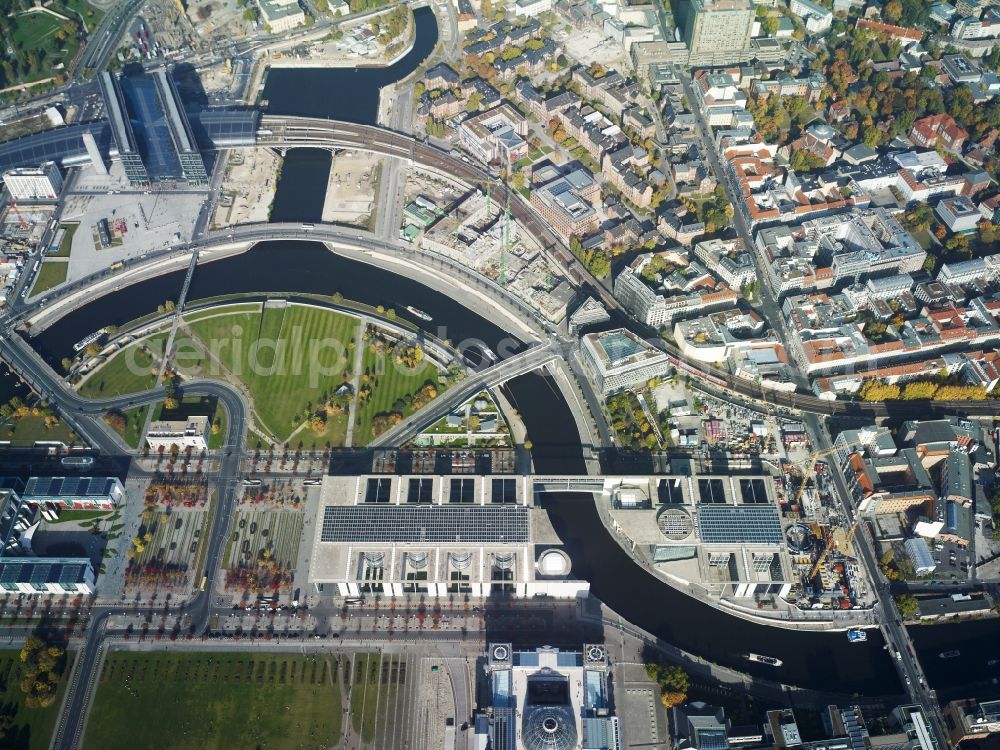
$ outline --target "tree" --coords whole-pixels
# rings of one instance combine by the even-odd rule
[[[900,594],[895,597],[895,602],[902,618],[905,620],[911,619],[917,615],[919,611],[919,604],[917,599],[913,596],[909,594]]]
[[[93,342],[88,344],[85,350],[86,354],[91,357],[97,356],[101,350],[101,346],[97,342]]]
[[[32,635],[26,640],[19,657],[24,667],[20,688],[26,697],[26,705],[30,708],[42,708],[50,706],[56,697],[57,688],[65,668],[65,652],[61,647],[48,643],[37,635]]]
[[[492,0],[481,0],[481,15],[485,18],[489,18],[494,14],[494,10]]]
[[[64,370],[68,372],[72,368],[73,364],[73,360],[68,357],[63,357],[61,361],[61,365]]]
[[[468,420],[468,427],[470,431],[475,432],[479,430],[481,422],[479,416],[475,415],[471,415]]]
[[[657,683],[661,692],[661,702],[668,708],[682,704],[687,700],[687,694],[690,687],[690,679],[688,675],[680,666],[674,665],[669,666],[653,662],[645,664],[645,669],[648,676]]]
[[[917,400],[932,399],[935,395],[938,389],[938,384],[931,381],[914,381],[906,384],[903,389],[901,396],[902,400]]]

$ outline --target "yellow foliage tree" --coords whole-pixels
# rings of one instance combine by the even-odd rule
[[[861,387],[859,391],[859,396],[866,401],[881,401],[898,399],[900,395],[900,386],[893,384],[889,384],[879,380],[866,380]]]
[[[914,400],[933,399],[938,389],[938,384],[931,381],[914,381],[906,384],[903,389],[901,396],[903,400]]]

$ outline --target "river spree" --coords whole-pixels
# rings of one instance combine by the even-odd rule
[[[269,71],[262,98],[268,102],[266,112],[276,114],[329,118],[363,124],[376,124],[380,89],[404,78],[414,71],[433,50],[438,40],[438,29],[434,13],[429,7],[414,10],[415,36],[412,49],[392,65],[379,67],[338,68],[274,68]]]

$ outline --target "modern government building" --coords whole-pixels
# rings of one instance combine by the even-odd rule
[[[544,511],[533,508],[531,479],[523,476],[417,476],[367,475],[324,477],[307,580],[315,590],[329,594],[403,596],[410,594],[433,596],[463,595],[479,598],[493,595],[575,597],[589,591],[589,583],[572,578],[569,557],[562,549]]]

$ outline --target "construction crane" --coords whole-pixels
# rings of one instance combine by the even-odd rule
[[[29,228],[27,223],[19,211],[16,204],[16,200],[14,198],[10,198],[8,204],[13,211],[15,215],[18,220],[21,230],[25,231]]]
[[[818,556],[809,574],[808,579],[812,580],[820,570],[831,549],[835,546],[832,542],[832,538],[827,528],[824,533],[817,535],[817,538],[822,538],[824,545],[823,549]],[[845,547],[850,544],[858,528],[861,521],[859,516],[851,526],[847,533],[844,543]]]
[[[806,487],[808,479],[812,474],[819,458],[830,453],[834,452],[835,448],[831,448],[813,452],[807,461],[807,467],[803,473],[802,480],[791,505],[798,505]]]

